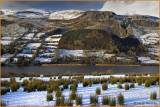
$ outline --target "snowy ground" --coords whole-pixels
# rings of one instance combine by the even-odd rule
[[[155,44],[159,42],[159,34],[157,33],[152,33],[144,35],[139,38],[139,41],[144,44]]]
[[[7,59],[8,59],[13,56],[13,54],[5,53],[7,54],[3,54],[1,57],[1,62],[5,63]]]
[[[40,47],[41,43],[31,43],[29,44],[24,48],[29,49],[35,49],[39,47]]]
[[[138,57],[138,60],[140,60],[142,64],[143,63],[155,64],[159,64],[159,61],[150,59],[150,57]]]
[[[32,39],[34,35],[34,33],[31,33],[24,35],[25,36],[21,38],[23,39]]]
[[[63,10],[65,11],[60,11],[52,12],[49,17],[50,20],[56,19],[60,19],[60,20],[64,19],[67,20],[76,18],[82,15],[82,11],[76,10]]]
[[[1,40],[1,45],[10,45],[12,41],[10,40],[3,40],[2,42]]]
[[[125,91],[124,88],[124,84],[122,84],[123,88],[124,89],[119,89],[117,88],[117,84],[111,85],[112,84],[108,84],[108,90],[106,91],[101,91],[101,93],[102,94],[98,95],[99,102],[98,100],[98,105],[101,106],[102,104],[102,97],[103,95],[107,95],[112,97],[116,97],[120,92],[124,95],[125,102],[124,105],[127,106],[158,106],[159,104],[159,86],[152,86],[148,88],[144,88],[144,84],[140,85],[142,86],[137,86],[137,84],[135,84],[135,88]],[[47,92],[45,91],[38,91],[27,93],[28,92],[23,92],[23,87],[19,87],[21,88],[16,92],[9,92],[6,94],[5,95],[1,95],[1,100],[7,103],[8,106],[52,106],[55,104],[56,98],[54,97],[53,101],[47,102],[46,99]],[[95,93],[95,91],[97,87],[102,87],[102,84],[92,84],[92,87],[83,87],[83,83],[79,83],[77,89],[77,94],[82,95],[83,100],[82,101],[82,106],[90,106],[90,95],[96,94]],[[155,100],[150,100],[150,93],[154,91],[158,92],[157,93],[157,99]],[[66,89],[62,92],[66,99],[69,98],[70,91],[69,87],[68,89]],[[8,78],[4,79],[3,78],[0,80],[5,80]],[[49,77],[47,78],[45,78],[45,80],[49,79]],[[55,96],[55,94],[53,91],[53,96]],[[75,100],[73,103],[75,107]],[[19,80],[17,77],[16,80]],[[24,78],[28,79],[27,77]]]

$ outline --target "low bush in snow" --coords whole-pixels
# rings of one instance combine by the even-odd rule
[[[117,84],[117,80],[119,79],[112,77],[109,78],[109,83],[112,84]]]
[[[83,80],[83,87],[89,86],[88,85],[88,80]]]
[[[109,102],[109,106],[116,106],[116,99],[114,98],[110,98]]]
[[[96,89],[96,95],[100,95],[101,94],[101,90],[98,86]]]
[[[48,87],[47,89],[47,93],[53,93],[53,87]]]
[[[151,92],[150,94],[150,98],[151,100],[155,100],[157,97],[157,93],[155,92]]]
[[[55,107],[56,106],[64,106],[65,100],[65,98],[62,94],[62,96],[56,99]]]
[[[53,87],[53,91],[59,91],[60,89],[58,84],[54,84]],[[64,88],[63,87],[63,89],[64,89]]]
[[[106,83],[108,82],[108,78],[101,78],[100,80],[101,84]]]
[[[55,96],[57,97],[61,97],[62,93],[60,90],[58,91],[57,91]]]
[[[28,85],[29,81],[27,80],[23,80],[22,84],[21,84],[23,87]]]
[[[53,95],[51,94],[47,94],[47,101],[52,101],[53,99]]]
[[[105,83],[103,83],[102,86],[102,90],[107,90],[108,89],[108,85]]]
[[[129,84],[125,84],[125,90],[129,90]]]
[[[35,84],[34,84],[30,82],[27,84],[28,85],[24,87],[24,91],[27,92],[29,92],[36,91],[36,87]]]
[[[3,88],[5,89],[1,89],[1,95],[3,95],[7,93],[8,92],[10,92],[10,88]]]
[[[94,84],[97,84],[101,82],[100,78],[95,78],[97,79],[93,79],[90,81]]]
[[[6,79],[5,81],[1,81],[1,86],[8,87],[10,86],[10,81],[9,83]]]
[[[58,79],[61,79],[62,77],[62,75],[58,76]]]
[[[66,99],[64,103],[64,106],[73,106],[73,102],[68,99]]]
[[[130,88],[134,88],[134,83],[131,83],[130,86]]]
[[[65,98],[62,94],[62,96],[56,99],[55,107],[56,106],[73,106],[72,100],[71,102],[69,99],[64,100],[66,99]]]
[[[47,84],[45,83],[40,84],[42,85],[37,86],[37,90],[40,91],[45,91],[47,88]]]
[[[77,90],[76,86],[72,84],[70,87],[70,89],[72,92],[76,92]]]
[[[82,105],[82,96],[78,96],[80,95],[76,96],[75,103],[76,101],[76,106],[81,105]]]
[[[102,99],[102,105],[109,105],[109,98],[110,100],[109,96],[103,96]]]
[[[92,105],[96,105],[98,102],[98,96],[94,95],[90,95],[90,104]]]
[[[64,90],[65,89],[68,89],[68,85],[70,84],[66,83],[63,85]]]
[[[29,79],[31,82],[33,78],[31,77],[29,77]]]
[[[69,96],[70,101],[71,100],[75,100],[77,95],[76,93],[72,92],[71,92]]]
[[[117,88],[122,89],[122,85],[119,83],[117,87]]]
[[[20,83],[16,82],[12,82],[10,86],[12,92],[14,92],[18,90],[20,86]]]
[[[117,97],[118,101],[118,103],[120,106],[124,104],[124,95],[123,97],[122,93],[119,93]]]
[[[146,80],[145,82],[145,86],[146,88],[150,87],[151,83],[149,80]]]

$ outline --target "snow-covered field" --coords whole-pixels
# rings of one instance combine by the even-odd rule
[[[39,47],[40,47],[41,43],[32,43],[28,44],[25,48],[30,49],[35,49]]]
[[[64,57],[68,56],[68,57],[72,55],[72,56],[77,57],[83,57],[84,55],[83,50],[72,50],[60,49],[59,52],[60,53],[60,57]]]
[[[1,45],[10,45],[12,41],[10,40],[3,40],[2,42],[1,40]]]
[[[139,40],[142,44],[154,44],[159,43],[159,34],[157,33],[149,33],[151,34],[147,34],[140,37]]]
[[[34,35],[34,33],[31,33],[24,35],[25,36],[21,38],[23,39],[32,39]]]
[[[5,63],[7,60],[8,59],[13,56],[13,54],[5,53],[7,54],[3,54],[1,57],[1,62]]]
[[[159,61],[155,60],[153,60],[149,57],[138,57],[138,60],[142,61],[140,62],[142,63],[146,63],[155,64],[159,64]]]
[[[105,95],[111,96],[116,98],[119,93],[121,92],[124,96],[124,106],[159,106],[159,87],[158,85],[154,86],[150,86],[149,88],[145,88],[143,83],[141,86],[136,85],[138,84],[136,83],[135,82],[135,87],[125,91],[124,87],[125,83],[123,83],[122,86],[123,87],[122,89],[118,89],[117,86],[117,84],[108,84],[108,89],[105,91],[102,90],[100,95],[96,95],[98,96],[98,106],[102,106],[102,96]],[[47,91],[37,91],[28,93],[23,91],[25,89],[22,87],[20,87],[17,92],[8,92],[7,94],[3,95],[1,95],[1,101],[6,102],[7,106],[54,106],[56,101],[55,92],[53,92],[53,97],[54,95],[53,101],[49,101],[49,102],[46,101]],[[77,94],[82,95],[82,105],[80,106],[90,106],[90,95],[95,95],[95,91],[97,87],[102,87],[102,84],[92,84],[92,86],[90,87],[83,87],[83,85],[82,83],[78,83],[77,92]],[[65,97],[65,99],[68,99],[69,97],[70,91],[71,93],[69,86],[68,89],[64,89],[62,92]],[[97,78],[101,77],[102,78],[104,77],[109,78],[110,76],[111,75],[97,76],[87,75],[83,77],[87,79],[90,78]],[[150,100],[150,93],[154,91],[157,92],[157,99],[155,100]],[[50,77],[45,77],[39,78],[41,77],[34,77],[45,81],[49,81]],[[16,81],[21,82],[25,79],[29,79],[29,77],[25,77],[20,80],[19,76],[18,78],[17,76]],[[111,76],[118,77],[123,77],[126,75],[113,75]],[[8,81],[11,79],[7,78],[1,78],[1,81],[8,80]],[[67,76],[62,76],[62,78],[70,78]],[[75,106],[75,101],[73,101],[73,105]],[[58,79],[57,76],[56,79]]]

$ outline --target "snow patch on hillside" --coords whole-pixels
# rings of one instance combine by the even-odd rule
[[[56,19],[60,20],[64,19],[62,20],[67,20],[76,18],[82,15],[83,12],[78,10],[63,10],[65,11],[60,11],[52,12],[49,17],[50,20],[56,20]]]

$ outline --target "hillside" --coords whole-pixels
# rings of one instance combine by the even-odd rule
[[[75,30],[69,31],[63,34],[61,39],[59,43],[59,48],[68,49],[72,49],[95,50],[99,50],[104,49],[108,51],[109,52],[114,53],[123,52],[127,53],[130,50],[134,52],[136,52],[136,54],[140,54],[140,53],[144,52],[144,48],[136,38],[135,39],[131,37],[121,38],[120,38],[117,36],[109,33],[109,32],[102,30],[84,29],[80,29],[82,30]]]

